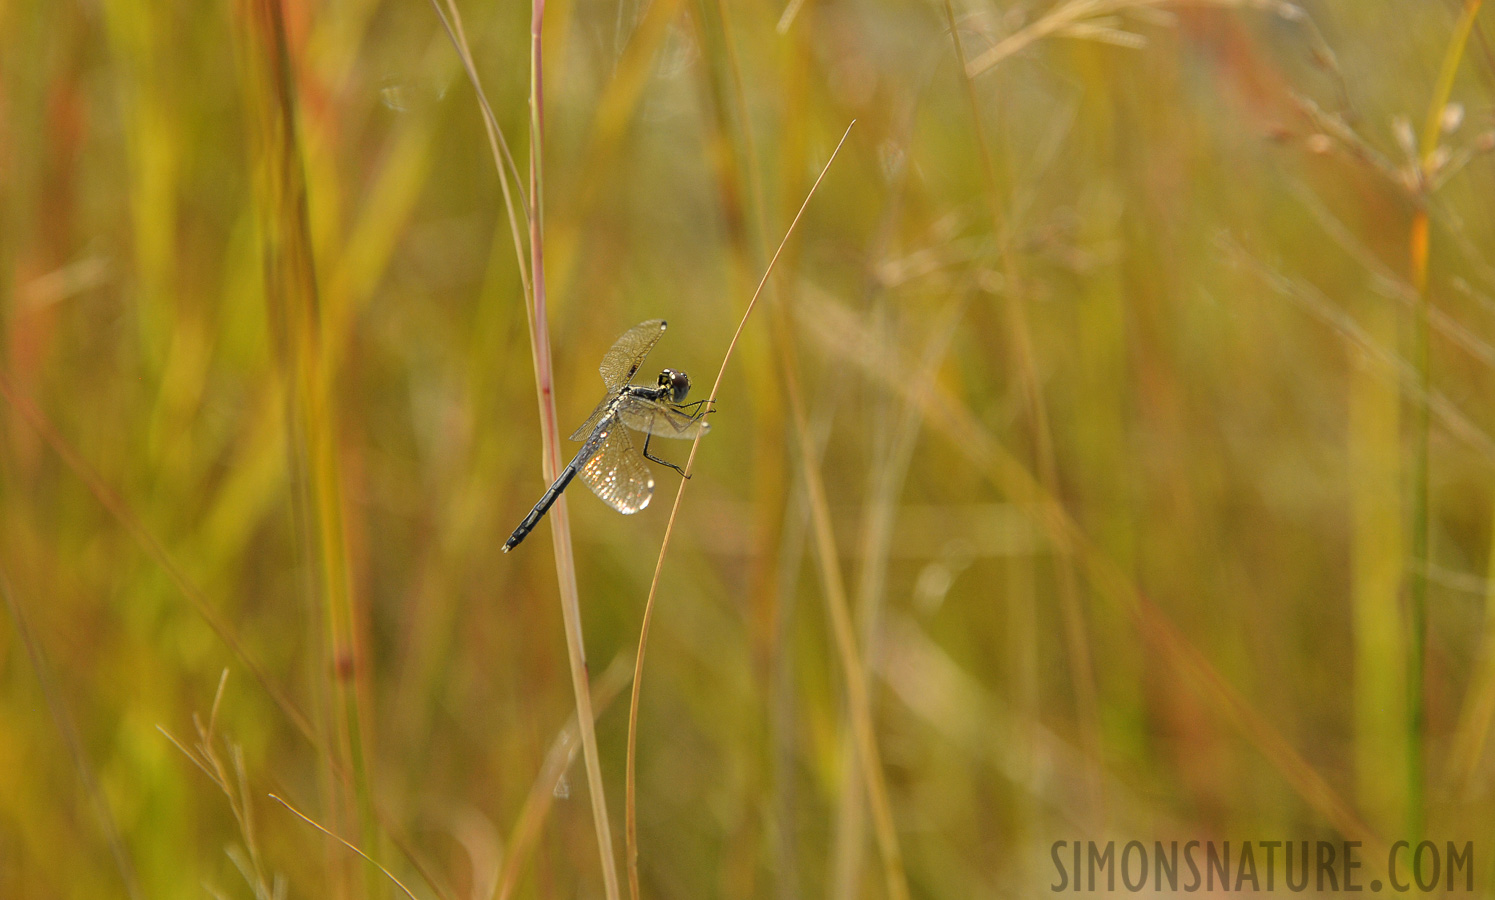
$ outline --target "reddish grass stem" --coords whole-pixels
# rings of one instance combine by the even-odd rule
[[[529,321],[544,450],[542,458],[544,481],[551,482],[562,465],[558,420],[555,407],[543,261],[543,69],[542,38],[545,0],[532,0],[530,72],[530,186],[527,211],[532,287]],[[610,900],[618,900],[619,889],[595,732],[576,577],[567,506],[562,497],[551,512],[552,534],[570,671],[606,897]]]
[[[561,469],[561,429],[556,415],[555,376],[550,359],[550,327],[546,312],[546,270],[544,266],[544,86],[541,44],[546,6],[543,0],[533,0],[529,22],[529,209],[529,276],[531,280],[531,313],[529,317],[529,341],[535,364],[535,385],[540,403],[540,431],[544,441],[543,472],[548,484]],[[556,578],[561,589],[561,616],[565,623],[565,644],[571,667],[571,689],[576,695],[576,715],[582,737],[582,754],[586,767],[586,783],[592,802],[592,816],[602,868],[602,884],[608,900],[617,900],[617,863],[613,859],[613,832],[607,820],[607,796],[602,788],[602,770],[597,751],[597,734],[592,716],[592,694],[586,669],[586,646],[582,628],[582,607],[576,585],[576,556],[571,548],[571,520],[563,497],[550,512],[550,538],[556,557]]]
[[[476,92],[503,194],[521,279],[527,299],[525,309],[536,381],[542,438],[542,475],[549,484],[561,466],[560,435],[554,400],[554,382],[548,323],[544,266],[543,216],[543,47],[544,0],[533,0],[530,28],[530,155],[528,195],[518,184],[519,178],[505,139],[480,82],[455,3],[449,1],[447,14],[436,0],[430,2],[457,51]],[[606,894],[609,900],[617,900],[619,893],[596,740],[572,547],[566,501],[562,497],[551,511],[550,518],[570,671]],[[528,242],[528,264],[514,209],[514,193],[525,207]],[[509,191],[509,174],[515,178],[514,192]]]

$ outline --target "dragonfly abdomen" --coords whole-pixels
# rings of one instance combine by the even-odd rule
[[[503,552],[507,553],[519,544],[538,523],[549,510],[576,475],[579,467],[595,448],[592,441],[588,442],[577,455],[560,473],[540,500],[514,531],[503,546]]]

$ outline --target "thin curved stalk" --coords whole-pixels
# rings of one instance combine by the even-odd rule
[[[666,527],[642,619],[630,701],[626,764],[625,849],[631,899],[638,900],[639,896],[636,806],[636,737],[643,662],[662,568],[680,506],[701,438],[699,433],[693,442],[685,466],[686,478],[681,479]],[[825,175],[836,158],[855,124],[854,120],[849,125],[810,189],[764,272],[723,356],[722,362],[709,395],[708,408],[713,407],[728,363],[745,326],[761,295],[775,266]]]
[[[270,793],[268,797],[276,801],[305,822],[359,856],[374,867],[399,888],[410,900],[416,900],[416,895],[391,871],[363,850],[305,814],[276,794]]]

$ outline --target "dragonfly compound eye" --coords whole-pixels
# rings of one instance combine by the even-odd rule
[[[686,373],[672,370],[666,370],[662,374],[662,379],[668,377],[668,386],[671,392],[673,402],[677,404],[682,403],[688,395],[691,385],[690,379]]]

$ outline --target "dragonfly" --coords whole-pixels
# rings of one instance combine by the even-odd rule
[[[622,514],[634,514],[649,506],[655,482],[643,459],[660,463],[689,478],[680,466],[649,454],[651,437],[693,439],[710,431],[705,415],[712,411],[710,399],[684,403],[692,384],[686,372],[663,368],[653,386],[635,386],[632,381],[666,328],[665,320],[644,321],[625,332],[605,355],[599,368],[607,393],[584,423],[569,438],[584,444],[508,539],[502,549],[507,553],[525,539],[578,474],[598,498]],[[645,435],[641,456],[629,434],[630,430]]]

